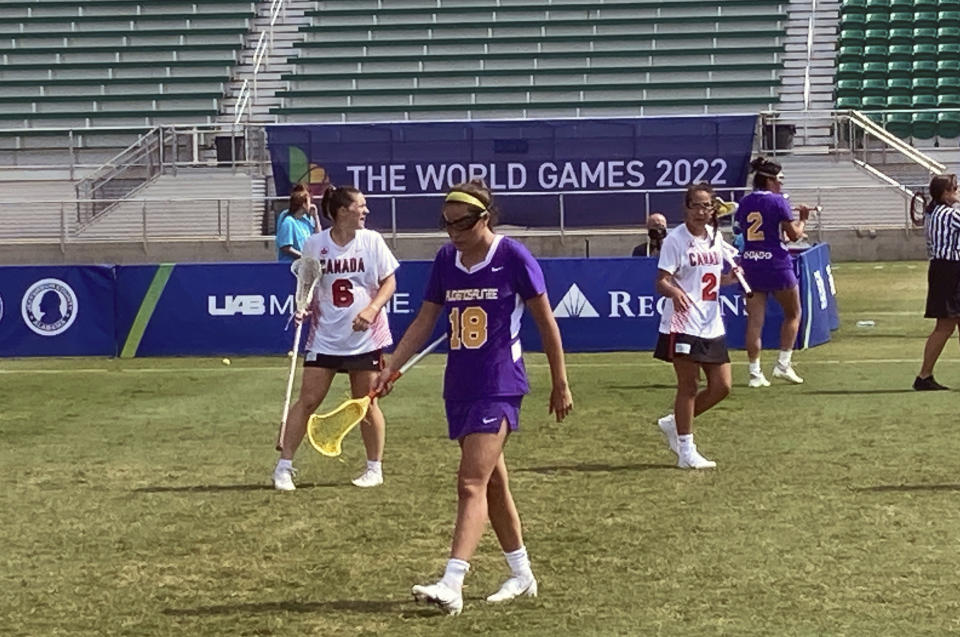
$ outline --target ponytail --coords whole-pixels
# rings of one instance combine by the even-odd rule
[[[348,207],[353,204],[356,196],[361,194],[359,190],[352,186],[347,186],[337,187],[331,184],[325,190],[322,196],[320,209],[323,216],[332,221],[335,221],[337,211],[342,207]]]

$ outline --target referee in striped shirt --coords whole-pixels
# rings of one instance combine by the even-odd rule
[[[929,187],[931,201],[925,205],[924,223],[929,257],[928,284],[925,317],[936,319],[936,324],[925,344],[921,369],[913,384],[914,389],[920,391],[949,389],[936,382],[933,376],[933,368],[946,343],[960,324],[960,214],[957,176],[953,174],[942,174],[932,178]],[[914,196],[923,198],[922,193]]]

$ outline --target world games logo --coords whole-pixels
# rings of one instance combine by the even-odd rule
[[[26,291],[22,299],[21,306],[22,317],[26,325],[35,333],[42,336],[56,336],[68,330],[76,319],[78,305],[77,296],[70,286],[61,280],[53,278],[46,278],[33,283]]]
[[[0,297],[0,321],[2,321],[3,315],[3,309],[4,309],[2,297]]]

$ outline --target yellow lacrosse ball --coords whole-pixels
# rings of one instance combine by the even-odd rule
[[[222,364],[227,366],[231,365],[231,362],[229,358],[223,358],[221,362],[222,362]]]

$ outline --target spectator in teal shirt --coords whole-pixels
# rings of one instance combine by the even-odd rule
[[[279,261],[292,262],[300,257],[303,244],[310,235],[320,230],[319,220],[316,213],[316,207],[312,205],[309,190],[303,184],[297,184],[291,192],[288,208],[282,211],[278,217],[276,235],[277,257]]]

